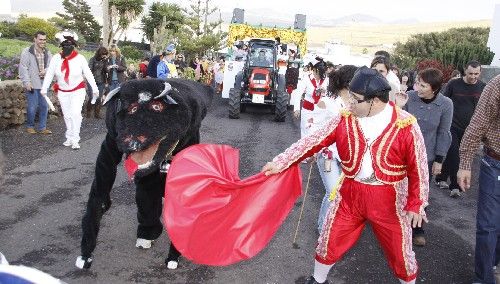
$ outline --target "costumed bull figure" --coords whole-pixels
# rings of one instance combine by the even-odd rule
[[[136,247],[146,249],[151,247],[152,242],[161,235],[163,228],[160,218],[162,211],[162,199],[164,195],[166,175],[172,156],[191,145],[200,143],[199,130],[215,91],[211,87],[192,81],[180,79],[170,79],[166,81],[154,79],[147,80],[133,80],[110,92],[104,102],[107,106],[106,118],[107,134],[101,146],[96,162],[95,174],[82,224],[83,235],[81,245],[81,256],[77,257],[76,266],[80,268],[90,268],[102,217],[111,205],[110,193],[117,173],[117,166],[126,155],[125,168],[136,184],[136,198],[138,223]],[[179,253],[172,244],[166,262],[169,269],[177,269]]]

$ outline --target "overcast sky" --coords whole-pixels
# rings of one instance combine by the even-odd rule
[[[308,15],[306,17],[337,18],[358,13],[373,16],[387,22],[404,19],[415,19],[422,22],[475,20],[492,18],[495,4],[500,4],[500,0],[478,0],[474,1],[456,0],[452,1],[432,0],[415,0],[411,1],[397,0],[348,0],[343,3],[339,1],[315,1],[316,5],[312,5],[311,1],[279,0],[238,0],[232,1],[210,0],[224,12],[230,12],[236,7],[245,9],[247,13],[258,13],[289,15],[293,22],[293,15],[299,13]],[[40,16],[52,15],[57,11],[62,11],[62,0],[4,0],[0,0],[0,7],[8,7],[8,2],[10,1],[13,13],[25,13]],[[96,15],[101,15],[100,6],[101,0],[87,0]],[[163,0],[159,2],[187,3],[187,0]],[[146,0],[146,4],[151,4],[155,0]]]

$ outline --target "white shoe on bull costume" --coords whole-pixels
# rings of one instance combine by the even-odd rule
[[[153,241],[154,240],[150,240],[139,238],[138,238],[136,242],[136,247],[138,248],[147,249],[151,248]]]

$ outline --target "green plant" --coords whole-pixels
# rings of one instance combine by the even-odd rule
[[[8,22],[4,21],[5,22],[0,22],[0,33],[2,34],[1,37],[4,38],[13,38],[20,35],[18,31],[15,23]]]
[[[35,33],[35,32],[40,31],[44,31],[47,35],[47,39],[49,40],[53,39],[55,35],[58,31],[57,27],[53,24],[43,19],[34,17],[26,17],[24,18],[20,18],[17,23],[17,29],[21,35],[25,35],[31,39]]]
[[[143,52],[136,48],[136,47],[126,45],[120,47],[121,53],[128,59],[135,61],[142,59],[144,57]]]
[[[189,67],[185,68],[184,69],[184,73],[183,71],[181,75],[180,73],[180,77],[187,79],[194,80],[195,78],[195,70],[193,68]]]
[[[405,43],[398,42],[393,54],[394,62],[399,66],[405,69],[414,67],[417,62],[424,59],[435,59],[440,61],[445,65],[451,65],[460,70],[466,62],[474,59],[479,61],[483,64],[488,64],[493,59],[493,54],[486,45],[489,34],[489,28],[468,28],[453,28],[443,32],[436,32],[414,35]]]

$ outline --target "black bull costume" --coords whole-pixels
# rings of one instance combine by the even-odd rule
[[[124,83],[120,89],[110,92],[105,102],[107,106],[106,120],[107,134],[101,146],[96,162],[95,174],[82,224],[83,235],[81,245],[81,255],[77,260],[76,265],[81,268],[90,268],[92,261],[92,253],[95,248],[101,220],[103,215],[111,206],[110,192],[113,186],[117,172],[117,167],[124,155],[128,158],[125,163],[129,173],[133,173],[133,177],[136,187],[136,199],[138,224],[137,239],[154,240],[161,235],[163,228],[160,218],[162,211],[162,199],[164,195],[166,172],[173,155],[186,148],[200,142],[200,127],[214,94],[213,88],[193,81],[178,79],[170,79],[166,81],[149,79],[147,80],[134,80]],[[173,258],[177,261],[179,253],[171,244],[168,260]]]

